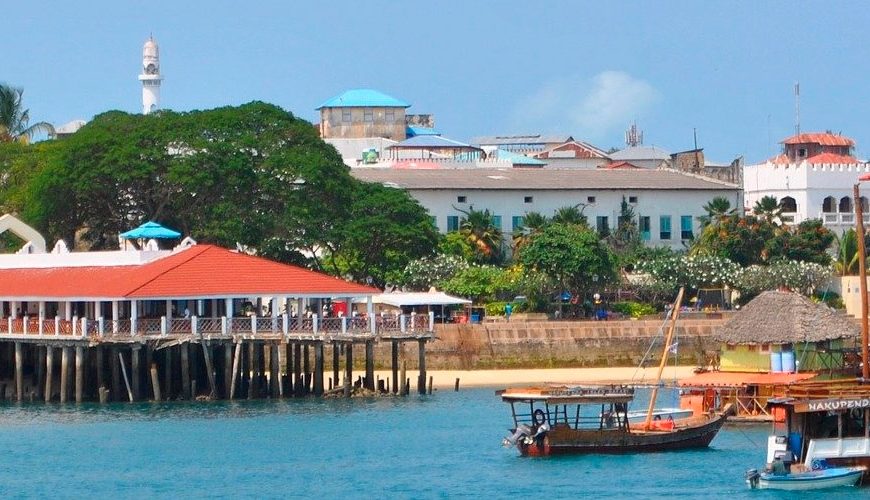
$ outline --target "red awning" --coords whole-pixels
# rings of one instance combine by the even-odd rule
[[[705,372],[679,381],[679,386],[684,387],[744,387],[748,385],[785,385],[809,379],[818,375],[814,372],[794,373],[758,373],[736,372],[723,372]]]

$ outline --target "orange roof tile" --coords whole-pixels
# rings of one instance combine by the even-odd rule
[[[854,146],[855,144],[853,140],[847,137],[831,133],[802,133],[791,137],[790,137],[782,141],[782,144],[819,144],[825,146]]]
[[[253,295],[276,295],[299,296],[303,295],[342,296],[366,295],[380,293],[375,289],[295,266],[283,264],[210,245],[197,245],[171,255],[142,265],[96,267],[75,267],[32,269],[0,269],[0,297],[10,301],[19,298],[78,298],[83,299],[136,298],[143,299],[211,297],[233,297]]]
[[[859,160],[851,156],[845,155],[839,155],[834,153],[826,152],[818,154],[807,159],[807,162],[811,164],[854,164],[861,163]]]
[[[602,168],[609,169],[640,169],[641,167],[635,165],[627,161],[622,161],[618,162],[610,163]]]
[[[683,387],[742,387],[748,385],[783,385],[809,379],[814,377],[818,374],[812,372],[794,373],[758,373],[736,372],[723,372],[705,372],[679,381],[679,385]]]

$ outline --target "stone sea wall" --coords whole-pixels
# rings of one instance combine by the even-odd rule
[[[662,319],[649,320],[589,321],[557,321],[507,322],[476,324],[449,324],[436,326],[437,340],[427,345],[427,369],[468,369],[558,367],[629,366],[638,365],[663,327]],[[705,351],[715,350],[719,345],[712,340],[712,334],[727,320],[720,318],[680,319],[677,328],[679,362],[683,364],[701,364],[705,358]],[[412,342],[405,346],[403,355],[409,369],[417,367],[417,348]],[[389,343],[380,343],[376,349],[378,365],[386,365],[389,359]],[[661,338],[651,352],[652,364],[658,363],[663,343]]]

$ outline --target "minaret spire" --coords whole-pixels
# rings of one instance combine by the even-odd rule
[[[143,54],[142,73],[138,77],[142,84],[143,115],[159,109],[160,87],[162,80],[160,72],[159,55],[158,43],[154,40],[152,32],[143,47]]]

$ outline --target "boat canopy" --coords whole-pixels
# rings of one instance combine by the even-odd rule
[[[499,394],[505,402],[533,402],[538,401],[550,404],[581,404],[628,403],[634,398],[634,391],[632,387],[622,386],[552,386],[548,387],[531,387],[506,389]]]

